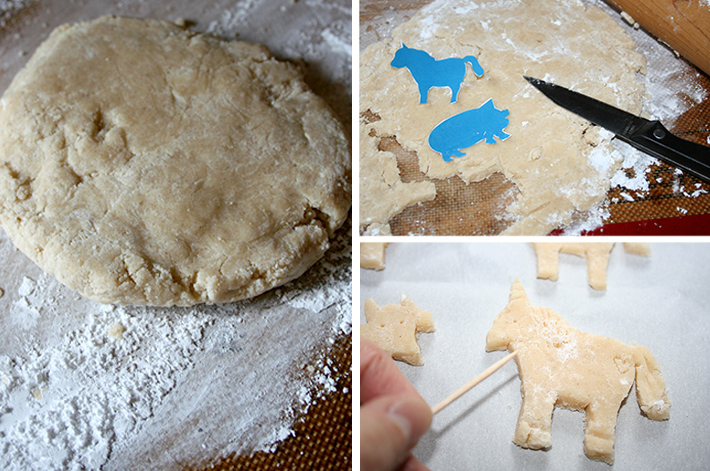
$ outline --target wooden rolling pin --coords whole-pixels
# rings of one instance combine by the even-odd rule
[[[710,6],[707,1],[701,0],[606,0],[612,5],[631,16],[641,26],[674,49],[678,53],[690,62],[710,76]]]

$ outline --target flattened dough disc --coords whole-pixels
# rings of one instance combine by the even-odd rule
[[[350,205],[350,147],[341,125],[323,101],[307,89],[299,72],[291,65],[275,60],[265,47],[241,42],[228,42],[189,31],[167,22],[106,16],[90,22],[61,26],[42,44],[5,93],[0,111],[0,222],[17,246],[47,272],[91,299],[109,303],[164,305],[226,302],[251,297],[297,277],[323,255],[334,232],[345,221]]]

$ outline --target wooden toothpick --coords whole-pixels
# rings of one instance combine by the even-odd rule
[[[436,414],[455,400],[474,387],[499,369],[516,355],[518,351],[513,351],[509,355],[495,363],[470,381],[445,399],[433,407],[432,408],[432,414]]]

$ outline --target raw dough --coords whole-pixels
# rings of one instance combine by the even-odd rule
[[[586,258],[588,271],[588,283],[595,290],[606,290],[606,274],[610,253],[615,243],[574,243],[544,242],[542,243],[532,243],[537,257],[537,278],[554,280],[558,280],[559,262],[559,253],[564,253]],[[623,243],[625,252],[643,256],[650,256],[651,251],[649,243]]]
[[[593,289],[600,290],[606,290],[606,274],[610,252],[614,245],[613,243],[556,243],[545,242],[541,243],[532,243],[537,256],[537,277],[554,281],[558,280],[558,269],[559,253],[564,253],[586,258],[588,274],[588,283]]]
[[[504,232],[508,234],[546,234],[551,230],[570,223],[575,212],[582,212],[602,202],[610,186],[610,179],[621,162],[621,155],[610,146],[611,134],[557,106],[527,83],[523,74],[554,82],[602,100],[633,113],[640,113],[644,87],[636,79],[636,74],[645,70],[645,58],[635,50],[634,41],[602,9],[574,0],[527,1],[507,0],[439,0],[423,8],[408,22],[396,28],[391,39],[369,46],[360,56],[361,115],[373,114],[382,118],[377,121],[361,121],[364,134],[374,133],[378,137],[395,136],[402,147],[417,152],[421,170],[432,178],[443,179],[458,175],[466,182],[482,180],[500,171],[521,190],[516,203],[507,209],[519,219]],[[428,135],[435,126],[450,116],[480,106],[491,97],[497,108],[509,110],[509,124],[505,130],[511,137],[494,145],[481,143],[464,150],[466,155],[447,163],[427,145]],[[479,79],[469,69],[455,104],[450,104],[449,88],[431,88],[427,104],[419,104],[417,85],[406,68],[396,69],[388,65],[403,42],[410,47],[424,50],[436,58],[475,56],[486,72]],[[361,184],[361,191],[366,198],[368,188]],[[361,218],[371,217],[367,212],[361,212]]]
[[[165,305],[225,302],[251,297],[299,276],[324,254],[335,231],[345,221],[350,205],[350,146],[343,129],[324,101],[309,91],[296,67],[276,60],[265,47],[241,42],[227,42],[186,30],[171,23],[154,20],[103,17],[90,22],[61,26],[42,44],[5,93],[0,112],[0,222],[17,246],[47,272],[91,299],[109,303]]]
[[[369,242],[371,243],[360,243],[360,267],[366,269],[383,270],[385,267],[385,250],[388,243]]]
[[[390,354],[396,360],[402,361],[415,366],[421,366],[423,362],[420,348],[417,342],[418,335],[423,332],[431,332],[435,330],[432,316],[430,312],[420,310],[409,297],[403,294],[399,304],[388,304],[381,307],[372,299],[366,299],[365,304],[365,315],[367,323],[361,326],[361,336],[368,339]]]
[[[436,194],[435,185],[430,182],[418,182],[402,183],[395,155],[390,152],[377,150],[377,140],[366,133],[365,128],[361,127],[360,148],[360,227],[365,235],[391,235],[388,221],[407,207],[420,202],[433,200]]]
[[[123,338],[123,334],[126,332],[126,328],[124,325],[117,321],[110,327],[108,331],[108,335],[111,339],[116,340],[120,340]]]
[[[667,420],[670,415],[670,403],[667,397],[665,384],[658,362],[647,348],[640,346],[628,346],[614,339],[581,332],[573,328],[560,316],[549,308],[532,306],[520,282],[516,279],[511,288],[509,305],[496,317],[486,339],[486,350],[517,350],[516,362],[518,366],[523,400],[513,442],[522,447],[536,449],[551,447],[550,431],[553,411],[556,406],[585,412],[585,454],[592,459],[613,463],[616,420],[621,403],[627,396],[635,379],[639,406],[645,415],[652,420]]]
[[[650,244],[646,243],[628,243],[624,242],[623,245],[625,252],[628,253],[648,257],[651,255],[651,249]]]

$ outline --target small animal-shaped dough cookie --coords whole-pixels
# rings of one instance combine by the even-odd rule
[[[376,242],[370,242],[366,243],[360,243],[360,267],[366,269],[383,270],[385,267],[385,249],[388,243]]]
[[[423,362],[420,348],[417,342],[419,333],[435,331],[432,316],[430,312],[420,310],[413,301],[403,294],[400,304],[388,304],[381,307],[372,299],[366,299],[365,307],[366,324],[361,325],[361,336],[370,340],[392,355],[395,360],[399,360],[415,366],[421,366]]]
[[[517,350],[516,362],[518,366],[523,399],[513,442],[524,448],[541,449],[551,447],[551,425],[553,409],[557,406],[586,412],[584,444],[586,455],[591,459],[613,463],[616,419],[622,402],[627,396],[635,380],[639,406],[645,415],[652,420],[667,420],[670,415],[670,403],[667,397],[665,383],[656,359],[647,348],[640,346],[629,346],[614,339],[581,332],[573,328],[560,316],[549,308],[532,306],[520,282],[516,280],[512,285],[509,304],[495,319],[486,339],[486,350]]]
[[[558,280],[558,263],[559,253],[571,254],[586,258],[588,271],[588,281],[591,287],[598,290],[606,290],[606,273],[609,260],[609,255],[615,243],[570,243],[546,242],[544,243],[532,243],[537,256],[537,277],[554,281]],[[646,243],[623,243],[625,252],[643,256],[650,256],[650,245]]]
[[[532,244],[537,256],[537,277],[554,281],[558,280],[558,271],[559,253],[565,253],[587,258],[588,279],[589,285],[593,288],[599,290],[606,290],[606,272],[609,259],[609,255],[614,244],[610,243],[553,243],[546,242]]]

